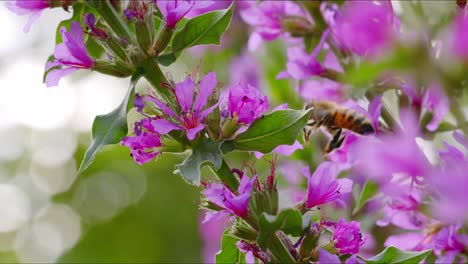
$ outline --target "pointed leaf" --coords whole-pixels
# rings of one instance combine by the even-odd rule
[[[264,153],[269,153],[275,148],[280,145],[292,145],[309,119],[311,109],[305,111],[301,110],[278,110],[262,117],[253,122],[245,132],[239,135],[234,140],[224,143],[229,145],[233,144],[233,149],[247,151],[258,151]],[[223,147],[223,150],[230,149],[227,147]]]
[[[359,200],[358,201],[353,211],[353,214],[355,214],[371,199],[378,193],[379,185],[374,182],[368,180],[365,183],[360,194]]]
[[[244,254],[237,248],[236,244],[239,239],[234,237],[230,235],[228,231],[225,231],[222,237],[221,248],[221,250],[216,254],[215,259],[215,263],[242,263],[245,258]]]
[[[268,247],[270,242],[272,241],[272,237],[275,235],[276,231],[282,231],[287,234],[295,236],[299,236],[305,228],[309,227],[309,223],[303,223],[303,219],[301,214],[298,209],[287,208],[289,209],[282,210],[279,214],[275,216],[264,213],[260,216],[259,223],[259,233],[257,241],[260,247],[264,249]],[[305,221],[310,221],[310,218],[304,218]]]
[[[185,180],[186,180],[191,184],[199,186],[200,182],[200,175],[202,166],[208,163],[212,164],[215,169],[220,169],[222,162],[222,154],[220,148],[220,143],[215,143],[207,139],[202,139],[197,143],[193,145],[193,149],[191,154],[185,159],[183,163],[176,165],[177,169],[176,173],[181,174]]]
[[[220,44],[221,37],[228,27],[230,23],[234,7],[233,3],[228,9],[209,12],[193,18],[186,23],[182,30],[176,33],[172,41],[172,52],[175,54],[180,54],[183,50],[193,46],[204,44]]]
[[[401,263],[419,263],[432,252],[432,250],[420,251],[404,251],[397,248],[391,246],[387,248],[383,251],[377,255],[371,258],[366,260],[366,263],[370,264],[383,263],[390,263],[394,264]]]
[[[134,87],[143,73],[138,72],[133,75],[130,83],[130,87],[124,99],[120,105],[110,113],[104,115],[100,115],[95,118],[92,129],[92,137],[93,139],[91,144],[88,148],[81,163],[78,174],[82,173],[93,161],[97,153],[104,145],[115,144],[120,142],[122,138],[126,136],[128,130],[127,123],[127,111],[130,100],[134,92]]]

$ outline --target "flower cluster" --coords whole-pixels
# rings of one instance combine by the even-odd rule
[[[221,257],[225,262],[245,262],[282,263],[362,263],[383,260],[408,258],[417,262],[460,263],[468,261],[467,205],[466,200],[468,160],[466,105],[468,58],[468,6],[465,1],[456,1],[463,7],[440,19],[420,4],[409,3],[405,6],[389,0],[367,1],[222,1],[170,0],[115,1],[34,0],[29,1],[11,0],[5,5],[18,15],[30,15],[25,32],[46,8],[73,8],[73,18],[59,27],[56,47],[46,65],[44,80],[48,87],[58,85],[61,78],[83,68],[116,77],[132,77],[128,95],[116,110],[95,120],[92,137],[102,143],[90,147],[83,163],[88,165],[103,144],[118,143],[128,148],[135,162],[142,165],[166,153],[188,154],[175,171],[191,184],[202,185],[202,209],[207,211],[202,224],[216,223],[216,235],[204,236],[211,240],[226,226]],[[192,54],[210,61],[209,66],[226,64],[231,67],[218,67],[201,77],[199,66],[194,74],[166,74],[188,57],[184,50],[204,44],[221,44],[216,55],[208,48],[191,50]],[[137,89],[136,85],[141,76],[150,83],[145,89]],[[223,36],[230,24],[238,27]],[[270,163],[270,171],[263,169],[265,159]],[[379,232],[384,226],[391,226],[390,232]],[[214,175],[207,175],[204,166],[210,167]],[[231,169],[230,162],[241,165]],[[376,250],[387,247],[380,255]]]

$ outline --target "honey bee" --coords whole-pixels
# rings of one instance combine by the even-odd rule
[[[324,151],[327,154],[340,147],[345,139],[345,135],[342,135],[342,129],[345,129],[361,135],[366,135],[373,134],[375,131],[371,121],[365,115],[348,108],[341,107],[330,101],[316,101],[305,105],[305,109],[312,109],[308,123],[303,129],[305,142],[308,142],[312,131],[316,131],[321,126],[325,127],[333,136],[331,140],[327,144]]]

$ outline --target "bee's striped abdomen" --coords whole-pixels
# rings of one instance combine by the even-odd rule
[[[334,117],[333,122],[333,126],[343,128],[354,132],[360,134],[365,135],[374,133],[374,129],[372,125],[371,121],[362,114],[350,109],[341,108],[336,111],[335,119]]]

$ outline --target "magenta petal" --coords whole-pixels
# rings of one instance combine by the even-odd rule
[[[193,140],[198,132],[204,129],[204,125],[202,124],[197,124],[199,125],[193,128],[191,128],[186,131],[188,139],[191,140]]]
[[[214,104],[216,105],[211,106],[211,107],[204,110],[204,111],[200,113],[199,120],[201,121],[209,114],[217,107],[218,107],[219,103]]]
[[[182,109],[182,111],[186,112],[192,109],[192,104],[194,95],[195,85],[192,79],[188,76],[187,76],[185,80],[176,84],[175,91],[177,99],[178,102]]]
[[[144,99],[152,102],[156,104],[156,106],[168,116],[171,117],[175,116],[175,113],[166,105],[156,98],[155,98],[151,96],[145,96]]]
[[[27,33],[28,32],[29,32],[32,25],[41,15],[43,11],[44,10],[42,10],[32,13],[28,19],[28,20],[23,29],[23,32]]]
[[[214,72],[210,72],[203,77],[199,84],[198,89],[198,93],[193,106],[195,111],[198,112],[205,106],[210,95],[211,95],[217,84],[216,73]]]
[[[416,233],[405,233],[401,234],[393,235],[389,237],[388,237],[384,244],[385,246],[386,247],[393,246],[401,249],[410,251],[415,249],[415,247],[425,239],[425,235],[424,234]]]
[[[341,262],[337,256],[321,248],[320,248],[318,252],[318,256],[319,260],[318,263],[321,264],[341,264]]]
[[[303,149],[303,148],[302,144],[298,141],[297,140],[291,145],[281,145],[277,147],[272,151],[274,152],[285,156],[289,156],[293,154],[296,150]]]
[[[61,78],[70,74],[78,70],[78,68],[73,68],[69,67],[71,68],[55,69],[53,70],[48,73],[45,80],[46,86],[47,87],[57,86]]]
[[[182,128],[178,126],[167,120],[163,119],[157,119],[151,121],[151,124],[156,132],[160,134],[166,134],[174,130],[181,130]]]
[[[463,135],[462,133],[458,132],[454,132],[453,135],[454,139],[459,143],[464,146],[465,150],[468,150],[468,138]]]

